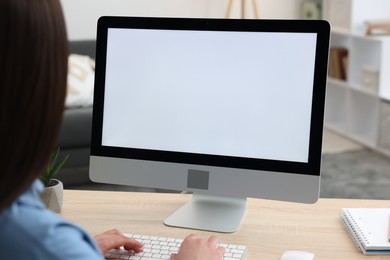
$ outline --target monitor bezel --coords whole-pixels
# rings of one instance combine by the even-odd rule
[[[163,18],[141,17],[101,17],[98,22],[97,35],[95,82],[91,150],[91,156],[99,156],[130,159],[197,165],[224,167],[240,169],[257,170],[319,176],[320,172],[325,97],[329,42],[330,26],[326,21],[318,20],[250,20],[195,18]],[[312,107],[309,145],[308,162],[298,162],[248,158],[228,156],[189,153],[129,148],[102,146],[102,136],[104,103],[107,43],[108,28],[154,29],[169,30],[191,30],[226,31],[282,32],[316,33],[317,39],[313,86]]]

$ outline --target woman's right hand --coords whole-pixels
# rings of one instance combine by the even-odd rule
[[[223,247],[217,247],[218,241],[215,236],[211,236],[207,241],[199,238],[195,235],[191,234],[185,238],[182,244],[178,253],[171,256],[171,260],[219,260],[223,257],[225,250]]]
[[[139,242],[133,239],[129,238],[124,235],[119,231],[117,229],[113,229],[100,234],[95,236],[94,238],[102,253],[104,255],[111,249],[117,248],[124,247],[124,249],[133,251],[136,253],[142,252],[143,250],[143,245]]]

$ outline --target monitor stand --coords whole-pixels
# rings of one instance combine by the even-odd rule
[[[192,199],[166,219],[163,223],[169,226],[179,227],[202,230],[226,233],[231,233],[239,230],[240,224],[246,210],[246,198],[233,198],[193,194]]]

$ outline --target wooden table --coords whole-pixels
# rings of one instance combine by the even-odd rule
[[[248,246],[248,253],[246,259],[279,259],[285,250],[305,250],[315,254],[315,259],[390,259],[390,256],[364,256],[356,247],[339,218],[340,209],[344,207],[390,207],[390,201],[386,200],[321,199],[315,204],[303,204],[255,199],[248,199],[247,211],[239,231],[231,234],[216,234],[220,241],[229,243],[244,244]],[[168,227],[162,221],[192,197],[187,194],[175,194],[153,193],[122,192],[86,191],[64,190],[64,203],[61,215],[65,218],[82,226],[93,235],[115,228],[123,232],[183,238],[191,232],[205,238],[212,234],[211,232]]]

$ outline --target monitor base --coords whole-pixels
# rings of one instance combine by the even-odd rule
[[[243,217],[246,210],[246,198],[231,198],[194,194],[192,199],[166,219],[163,223],[169,226],[211,231],[215,232],[230,233],[238,231]]]

